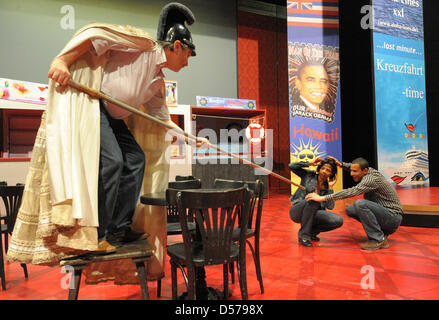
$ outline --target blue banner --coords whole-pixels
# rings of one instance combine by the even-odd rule
[[[399,186],[429,185],[427,125],[425,76],[422,0],[373,0],[374,16],[374,30],[373,34],[374,52],[374,71],[378,169]]]
[[[339,81],[340,75],[339,50],[339,35],[338,31],[339,23],[338,0],[314,1],[287,1],[288,41],[289,106],[290,128],[290,154],[291,162],[305,161],[312,162],[318,157],[325,157],[329,155],[342,161],[341,138],[341,123]],[[342,175],[339,171],[337,183],[333,189],[338,190],[342,189]],[[292,181],[299,182],[301,179],[292,174]],[[292,186],[292,193],[296,188]]]

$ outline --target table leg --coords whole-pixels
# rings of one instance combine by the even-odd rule
[[[197,267],[195,268],[196,280],[196,299],[199,300],[208,300],[208,293],[207,284],[205,278],[205,271],[204,267]]]
[[[196,300],[218,300],[222,299],[221,294],[215,289],[211,287],[207,287],[206,278],[205,268],[203,267],[196,267],[195,269],[196,283]]]

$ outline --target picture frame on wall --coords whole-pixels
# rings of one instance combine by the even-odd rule
[[[178,94],[177,81],[165,80],[166,103],[167,105],[168,106],[177,106],[178,102]]]

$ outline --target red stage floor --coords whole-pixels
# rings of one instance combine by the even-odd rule
[[[288,211],[290,204],[288,194],[271,194],[270,199],[265,199],[262,226],[261,250],[262,270],[265,289],[265,294],[260,294],[251,255],[248,249],[248,288],[250,300],[352,300],[439,299],[439,228],[400,227],[397,232],[389,237],[390,248],[372,252],[360,250],[359,243],[366,240],[364,231],[360,223],[346,216],[344,212],[345,201],[338,201],[335,209],[344,219],[344,226],[331,232],[321,234],[321,241],[310,248],[299,246],[297,240],[298,225],[289,220]],[[38,266],[28,266],[29,278],[25,280],[19,264],[6,262],[7,291],[0,291],[0,300],[20,299],[27,300],[62,300],[67,298],[68,291],[64,289],[68,275],[61,273],[61,268],[53,268]],[[111,281],[97,285],[86,285],[83,278],[79,295],[81,300],[137,300],[142,298],[139,286],[133,285],[115,286]],[[421,189],[412,189],[398,190],[404,204],[439,204],[439,188]],[[207,277],[208,285],[221,290],[222,284],[222,268],[214,266],[207,268]],[[171,298],[170,271],[167,264],[166,276],[162,283],[162,299],[167,300]],[[232,295],[231,299],[240,299],[239,283],[230,284]],[[149,282],[150,299],[156,299],[156,282]],[[179,293],[185,291],[183,280],[179,273]]]

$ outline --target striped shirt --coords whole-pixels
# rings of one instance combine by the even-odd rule
[[[402,206],[398,195],[395,189],[380,172],[373,168],[369,167],[368,173],[364,175],[359,184],[353,187],[339,191],[335,193],[324,196],[325,200],[339,200],[357,196],[359,195],[364,194],[364,199],[378,203],[393,213],[403,214]],[[350,170],[351,163],[343,163],[343,170]]]
[[[149,114],[162,120],[170,120],[169,110],[166,104],[165,96],[161,90],[164,85],[164,75],[160,67],[166,62],[166,56],[162,47],[158,46],[157,50],[146,52],[124,47],[120,45],[101,39],[93,39],[92,43],[97,55],[100,56],[110,51],[110,59],[104,68],[101,89],[101,91],[138,109],[142,104]],[[130,115],[131,112],[109,102],[103,101],[107,110],[114,119],[123,119]]]

